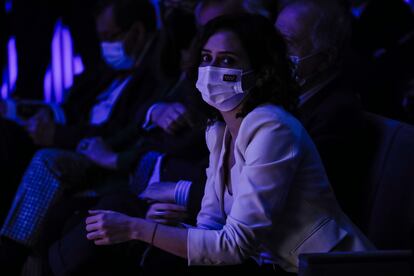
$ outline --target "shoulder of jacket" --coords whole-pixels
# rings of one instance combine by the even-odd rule
[[[281,124],[287,123],[290,117],[286,111],[282,108],[274,105],[266,104],[268,105],[263,105],[258,107],[253,110],[244,118],[242,123],[241,130],[248,129],[253,129],[256,127],[260,127],[265,125],[275,123],[273,124],[283,123]]]

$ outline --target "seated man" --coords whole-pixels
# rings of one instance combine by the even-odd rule
[[[130,189],[135,196],[120,194],[107,194],[98,201],[98,205],[109,207],[117,204],[120,209],[126,208],[137,214],[144,215],[148,207],[155,220],[166,223],[174,223],[181,222],[186,218],[186,223],[193,223],[200,208],[201,199],[204,193],[205,169],[208,163],[207,152],[204,139],[204,132],[202,110],[194,103],[189,104],[183,98],[180,103],[164,103],[156,109],[152,121],[156,127],[151,129],[146,137],[139,139],[137,143],[128,150],[121,153],[112,152],[99,138],[88,140],[90,146],[82,152],[91,158],[97,160],[96,156],[107,156],[106,160],[117,159],[116,169],[125,169],[132,168],[134,171],[130,180]],[[84,221],[81,217],[79,212],[74,216],[80,219],[78,224],[73,225],[73,218],[70,226],[65,228],[63,237],[60,233],[63,224],[55,221],[65,221],[61,210],[55,215],[49,215],[45,232],[48,238],[47,243],[54,243],[49,250],[49,264],[54,274],[59,275],[84,272],[85,267],[92,267],[96,269],[104,263],[114,267],[125,258],[131,254],[130,249],[120,250],[114,257],[113,252],[107,252],[108,262],[103,261],[102,256],[105,252],[88,241],[85,236]],[[172,126],[165,126],[165,131],[157,122],[168,120],[176,112],[183,109],[187,110]],[[85,210],[97,204],[97,200],[91,200],[88,204],[81,206],[80,210]],[[130,206],[137,206],[131,203],[137,201],[136,194],[143,200],[136,209]],[[62,209],[77,207],[69,200]],[[180,86],[177,92],[194,93]],[[136,268],[137,262],[131,262],[123,266]],[[162,116],[158,120],[156,112],[162,112]],[[104,163],[100,162],[101,166],[109,166]],[[65,213],[74,214],[70,212],[62,211]],[[176,100],[181,99],[175,95]],[[52,240],[57,237],[57,241]]]
[[[97,8],[96,25],[102,44],[102,56],[111,68],[105,68],[90,75],[81,77],[70,93],[69,99],[63,104],[67,125],[55,125],[47,112],[41,112],[27,122],[27,128],[36,144],[40,146],[51,146],[74,149],[80,140],[89,136],[100,135],[105,138],[132,123],[139,124],[145,119],[145,114],[148,107],[158,96],[156,91],[162,91],[160,82],[152,68],[152,59],[154,55],[155,31],[155,12],[150,2],[146,0],[133,1],[129,0],[121,1],[101,1]],[[23,178],[11,209],[1,231],[1,235],[7,237],[12,241],[25,247],[35,244],[37,237],[37,228],[41,223],[44,216],[39,216],[33,220],[28,219],[28,214],[43,213],[42,209],[47,209],[61,192],[56,178],[63,179],[68,176],[66,183],[72,184],[79,174],[85,173],[92,165],[87,159],[72,152],[45,150],[37,153],[33,159],[30,167]],[[9,256],[13,262],[4,261],[6,267],[20,258],[13,258],[12,250],[5,250],[4,254]],[[46,182],[53,185],[43,186]],[[33,193],[32,188],[39,192]],[[73,177],[72,172],[77,172]]]
[[[358,97],[342,74],[342,67],[349,43],[351,29],[350,16],[344,8],[335,1],[325,0],[297,0],[290,2],[282,9],[277,18],[275,25],[287,42],[287,46],[294,68],[294,74],[300,87],[299,108],[299,118],[315,143],[338,201],[345,212],[358,224],[361,218],[360,210],[361,196],[364,191],[363,178],[366,167],[367,153],[364,149],[363,130],[364,126],[363,113]]]
[[[96,27],[101,43],[101,55],[108,66],[89,74],[80,76],[69,93],[69,98],[62,104],[66,125],[55,124],[47,112],[40,112],[26,122],[26,127],[36,144],[40,146],[50,146],[71,149],[75,149],[80,140],[89,136],[106,136],[125,127],[135,115],[137,106],[147,101],[152,95],[156,80],[156,72],[151,71],[152,61],[154,54],[153,48],[155,41],[155,16],[153,8],[149,2],[145,0],[135,2],[127,0],[121,1],[98,1],[96,12]]]
[[[193,123],[202,120],[200,110],[196,105],[187,101],[188,89],[183,77],[166,82],[168,96],[149,109],[147,104],[137,111],[139,120],[135,120],[122,130],[105,139],[106,144],[102,138],[90,138],[82,140],[79,144],[78,149],[79,153],[65,151],[49,150],[42,151],[37,154],[25,176],[17,194],[26,195],[22,197],[16,197],[15,206],[9,213],[9,219],[2,229],[4,248],[15,248],[22,244],[31,247],[38,242],[46,214],[54,202],[57,202],[62,195],[70,195],[75,191],[91,187],[91,183],[100,185],[93,192],[107,193],[111,190],[126,190],[127,173],[141,158],[144,165],[144,172],[149,172],[153,169],[154,161],[162,165],[162,178],[157,181],[178,181],[180,173],[184,171],[190,172],[188,179],[192,181],[200,175],[200,167],[204,175],[203,157],[206,153],[203,130],[199,128],[194,129]],[[142,178],[149,175],[140,170],[134,182],[148,184],[148,178],[144,182]],[[191,30],[184,41],[180,41],[179,45],[184,48],[189,46],[192,36]],[[115,154],[108,157],[108,148],[117,152],[124,150],[125,154],[120,154],[121,158],[112,158]],[[30,239],[30,244],[21,242],[22,238],[16,238],[16,232],[24,232],[26,239]],[[20,231],[21,224],[30,221],[30,227]],[[147,117],[146,127],[147,131],[139,127]],[[193,170],[188,171],[187,164],[198,168],[197,172]],[[21,252],[22,259],[26,256],[27,250],[13,250]],[[34,191],[36,203],[27,195]],[[184,190],[188,190],[188,182],[181,182]],[[47,196],[40,195],[38,191],[48,191]],[[133,140],[134,144],[131,150],[125,150],[130,145]],[[163,83],[158,89],[164,89]],[[108,183],[106,187],[101,181]],[[190,120],[183,119],[189,117],[193,118]],[[179,54],[182,49],[176,49]],[[153,184],[156,178],[151,178]],[[119,182],[114,184],[114,179]],[[178,100],[182,103],[173,102]]]
[[[108,66],[103,67],[98,70],[88,72],[78,77],[66,100],[61,107],[62,114],[65,124],[58,124],[52,119],[49,110],[43,109],[33,117],[22,123],[28,131],[9,131],[5,136],[13,137],[14,142],[29,140],[26,133],[30,134],[35,145],[39,147],[53,147],[69,149],[75,149],[79,141],[86,137],[99,135],[105,137],[123,128],[133,120],[138,109],[151,103],[156,96],[155,87],[161,84],[152,64],[155,53],[153,47],[156,42],[155,26],[156,26],[154,9],[149,1],[125,1],[99,1],[96,11],[96,27],[100,36],[102,49],[102,55]],[[28,154],[33,154],[33,150],[26,152],[22,152],[26,146],[21,142],[18,147],[23,150],[13,152],[14,158],[24,160]],[[13,180],[22,178],[21,170],[9,171]],[[16,189],[16,181],[8,182],[8,189],[12,190]],[[8,111],[4,109],[4,105],[0,104],[0,114],[4,115]],[[7,197],[1,202],[7,202],[11,201],[9,194],[3,193]],[[6,153],[2,150],[0,154],[6,157]],[[131,15],[127,17],[122,15],[126,13]],[[130,13],[131,9],[136,12]]]

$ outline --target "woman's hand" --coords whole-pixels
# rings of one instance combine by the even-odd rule
[[[184,221],[188,217],[185,207],[179,205],[166,203],[154,203],[149,208],[146,215],[146,219],[151,220],[157,223],[171,225],[176,225]]]
[[[133,239],[134,225],[134,218],[117,212],[104,210],[90,210],[89,212],[90,216],[86,218],[87,239],[92,240],[97,245],[108,245],[120,243],[132,240]]]

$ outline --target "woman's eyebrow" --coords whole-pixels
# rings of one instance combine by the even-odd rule
[[[236,56],[238,56],[240,55],[236,52],[230,51],[219,51],[220,54],[228,54]]]

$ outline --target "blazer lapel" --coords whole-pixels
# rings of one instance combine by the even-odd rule
[[[306,126],[312,117],[312,116],[318,108],[318,107],[323,101],[329,95],[332,90],[332,87],[335,85],[336,81],[335,79],[331,81],[318,92],[314,95],[307,101],[301,106],[299,108],[298,112],[298,116],[302,124]]]
[[[218,159],[216,172],[214,177],[215,183],[215,188],[220,204],[220,209],[223,215],[225,215],[224,200],[225,179],[224,178],[224,159],[226,152],[226,138],[228,130],[227,127],[225,127],[223,135],[221,142],[220,152],[218,153],[219,159]]]

